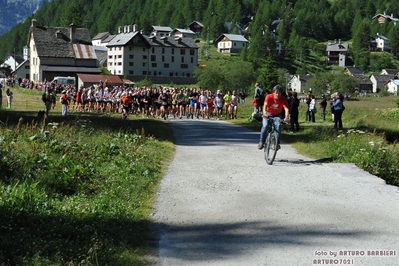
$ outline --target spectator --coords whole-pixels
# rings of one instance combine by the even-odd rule
[[[8,87],[6,91],[7,101],[7,109],[11,109],[12,101],[13,97],[13,93],[12,92]]]
[[[317,111],[316,106],[316,102],[315,97],[316,96],[312,95],[310,97],[311,100],[309,106],[309,121],[313,123],[315,122],[315,115]]]
[[[241,89],[239,95],[240,99],[240,103],[243,104],[245,103],[245,98],[247,97],[246,93],[242,90]]]
[[[48,116],[50,110],[53,105],[53,109],[54,108],[56,100],[55,95],[52,91],[51,87],[46,87],[45,91],[42,96],[42,100],[45,105],[46,115]]]
[[[320,114],[322,122],[323,121],[325,121],[325,115],[326,111],[327,101],[324,95],[322,95],[322,97],[319,103]]]
[[[66,116],[68,111],[68,107],[69,103],[67,95],[65,90],[64,89],[61,93],[60,102],[62,105],[62,116]]]
[[[298,109],[300,103],[298,98],[297,97],[297,92],[292,92],[294,93],[288,92],[288,96],[290,97],[291,96],[291,100],[289,104],[290,122],[290,129],[291,133],[294,133],[299,131],[299,120],[298,122],[299,113]],[[292,97],[291,95],[289,94],[292,94]]]
[[[342,129],[343,128],[342,121],[342,114],[345,109],[344,105],[343,104],[344,97],[343,96],[341,93],[336,93],[334,99],[333,103],[334,109],[334,128],[337,129],[337,125],[338,125],[338,129]]]

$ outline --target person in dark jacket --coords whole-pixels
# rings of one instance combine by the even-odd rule
[[[321,116],[322,121],[325,121],[325,117],[326,111],[327,101],[324,95],[322,95],[322,97],[319,103],[320,114]]]
[[[290,122],[290,131],[293,132],[298,132],[300,128],[299,127],[299,120],[298,122],[299,113],[298,109],[300,103],[298,98],[297,97],[297,92],[292,92],[294,93],[288,92],[288,97],[292,98],[291,99],[289,104]]]
[[[343,128],[342,121],[342,114],[345,108],[343,104],[344,97],[343,96],[341,93],[336,93],[333,103],[334,111],[334,127],[336,130],[338,125],[338,129],[342,129]]]

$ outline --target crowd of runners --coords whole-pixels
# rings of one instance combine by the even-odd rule
[[[69,111],[107,113],[120,113],[125,120],[129,114],[136,114],[145,117],[168,119],[172,117],[178,119],[186,118],[191,119],[214,119],[218,120],[222,118],[229,119],[237,119],[239,97],[236,91],[228,91],[224,94],[219,90],[214,92],[200,88],[171,88],[159,86],[157,87],[146,87],[136,88],[121,86],[105,86],[101,84],[84,88],[76,89],[72,86],[67,86],[62,90],[69,102],[68,107]],[[45,88],[46,92],[55,93],[54,87],[49,86]]]

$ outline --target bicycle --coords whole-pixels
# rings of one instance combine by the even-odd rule
[[[278,139],[278,132],[274,122],[275,122],[275,119],[278,119],[280,124],[281,124],[281,119],[278,117],[268,117],[268,124],[266,141],[264,147],[264,154],[266,162],[268,165],[272,165],[275,159],[277,152],[279,148]]]

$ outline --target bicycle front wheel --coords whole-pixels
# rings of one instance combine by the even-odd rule
[[[276,132],[271,132],[268,137],[265,145],[264,152],[266,162],[268,165],[272,165],[275,159],[277,151],[278,141],[278,137]]]

